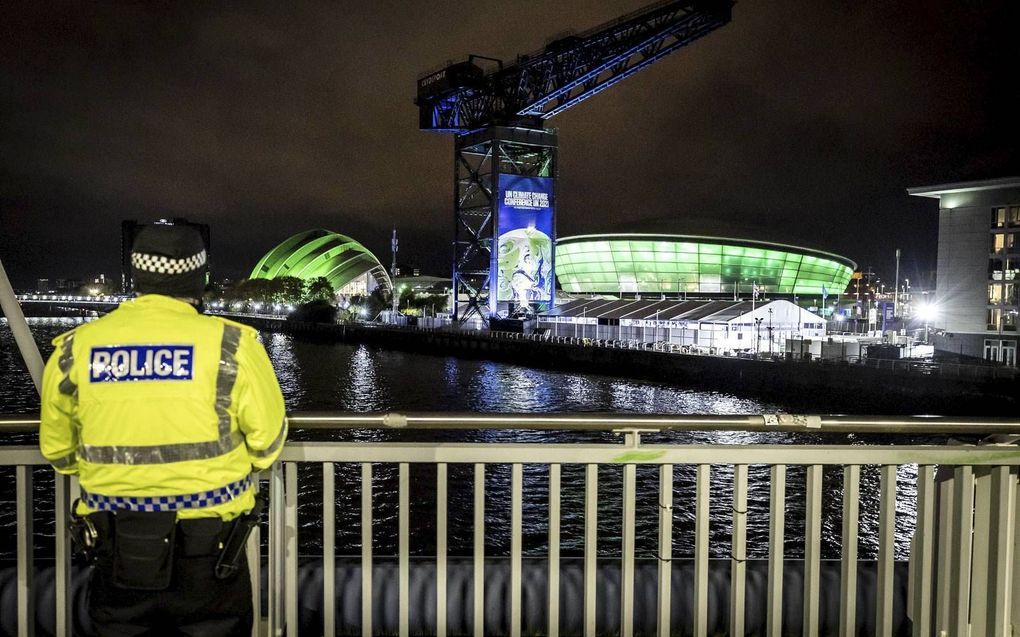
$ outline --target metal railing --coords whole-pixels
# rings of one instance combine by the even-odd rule
[[[564,617],[560,599],[564,509],[561,502],[564,468],[583,468],[583,524],[583,635],[596,635],[599,564],[609,558],[619,565],[619,634],[635,635],[635,522],[640,494],[654,494],[657,521],[655,633],[664,637],[681,622],[696,635],[709,635],[710,508],[715,476],[728,478],[729,594],[727,625],[730,634],[744,634],[747,594],[749,468],[767,468],[768,520],[766,601],[766,635],[784,635],[784,571],[789,541],[784,523],[794,486],[789,480],[803,469],[804,522],[801,597],[804,636],[822,634],[823,469],[835,467],[842,470],[838,635],[856,634],[862,469],[878,468],[879,483],[874,634],[893,635],[896,507],[916,487],[916,524],[912,540],[907,605],[914,635],[1005,635],[1020,629],[1020,554],[1017,550],[1019,448],[1002,444],[897,444],[897,436],[980,435],[1014,443],[1020,433],[1020,420],[798,416],[785,414],[749,416],[630,416],[615,414],[536,415],[299,413],[290,416],[292,430],[478,430],[475,442],[431,440],[414,442],[371,440],[289,442],[268,477],[271,503],[268,519],[268,613],[257,632],[273,635],[296,634],[309,595],[322,596],[323,634],[335,634],[337,606],[336,503],[341,491],[360,506],[361,635],[372,635],[381,611],[373,603],[373,534],[377,476],[384,466],[397,471],[397,633],[448,632],[450,558],[449,476],[453,467],[465,467],[472,477],[471,582],[486,581],[486,517],[493,512],[486,491],[487,468],[508,467],[509,515],[509,578],[503,601],[509,635],[522,635],[524,466],[540,465],[548,469],[545,571],[544,634],[559,635]],[[435,550],[427,559],[436,590],[433,624],[411,624],[411,607],[425,602],[411,594],[411,466],[435,467]],[[19,635],[31,635],[34,597],[32,552],[33,466],[45,464],[34,447],[0,447],[0,465],[16,466]],[[321,467],[321,590],[299,594],[299,539],[309,533],[297,523],[309,467]],[[74,495],[70,481],[58,478],[56,485],[56,635],[71,634],[70,573],[66,513]],[[694,510],[692,616],[671,615],[675,569],[674,522],[677,507]],[[730,439],[719,432],[808,432],[812,434],[887,434],[886,442],[863,444],[748,444],[746,434]],[[598,554],[599,519],[611,494],[622,505],[618,553],[612,559]],[[472,584],[470,595],[474,636],[485,631],[486,587]],[[739,444],[680,444],[661,439],[664,432],[700,432]],[[693,498],[679,503],[673,471],[694,472]],[[599,481],[599,468],[621,467],[620,493],[608,494]],[[539,430],[556,430],[585,438],[571,442],[529,442]],[[0,433],[34,429],[35,419],[0,418]],[[905,484],[898,469],[916,464],[916,485]],[[519,430],[522,434],[492,441],[492,431]],[[250,552],[257,554],[260,539],[252,537]],[[619,435],[619,441],[605,442],[607,431]],[[660,439],[650,445],[641,439],[652,434]]]

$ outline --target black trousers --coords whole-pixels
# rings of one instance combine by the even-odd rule
[[[170,584],[167,589],[158,591],[128,589],[117,586],[113,580],[113,554],[109,542],[101,542],[90,582],[88,608],[95,634],[101,637],[170,636],[248,637],[251,633],[253,620],[250,574],[245,560],[235,577],[224,580],[215,577],[214,570],[218,552],[217,545],[225,536],[227,529],[216,519],[178,521],[176,547]]]

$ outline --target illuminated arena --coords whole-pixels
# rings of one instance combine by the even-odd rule
[[[293,235],[269,251],[256,265],[249,278],[254,279],[270,279],[286,276],[307,280],[324,276],[339,294],[364,295],[381,286],[388,293],[393,287],[384,267],[368,249],[350,237],[322,229],[315,229]]]
[[[558,238],[555,256],[556,272],[561,287],[567,294],[622,294],[633,293],[743,297],[752,296],[755,286],[760,293],[777,296],[838,294],[845,290],[857,265],[847,258],[817,250],[770,242],[705,236],[654,234],[603,234]]]

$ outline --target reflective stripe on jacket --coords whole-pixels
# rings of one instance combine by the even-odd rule
[[[39,448],[59,473],[78,474],[83,491],[92,496],[92,502],[112,502],[129,509],[136,503],[173,502],[180,518],[219,516],[229,520],[254,506],[252,488],[235,489],[251,472],[269,467],[280,453],[287,432],[283,398],[270,361],[254,329],[217,317],[203,316],[185,302],[159,295],[148,295],[126,302],[108,315],[57,337],[44,373]],[[207,496],[226,493],[226,497]]]

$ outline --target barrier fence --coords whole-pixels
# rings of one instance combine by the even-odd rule
[[[541,561],[543,634],[566,634],[570,610],[561,605],[566,558],[560,552],[564,467],[583,466],[583,550],[579,633],[588,636],[604,631],[606,584],[599,566],[614,561],[614,631],[629,637],[654,625],[654,634],[711,634],[720,630],[710,610],[710,501],[713,476],[726,476],[730,494],[728,599],[723,627],[730,634],[744,634],[748,616],[748,474],[750,466],[768,466],[768,526],[764,634],[779,635],[789,628],[789,593],[800,599],[799,632],[808,636],[823,634],[855,635],[866,624],[878,635],[894,635],[894,591],[897,575],[894,547],[897,504],[908,486],[898,479],[898,468],[916,464],[916,526],[912,540],[905,607],[912,635],[1007,635],[1020,629],[1020,557],[1017,528],[1020,421],[977,419],[848,417],[776,415],[720,417],[698,416],[406,414],[373,415],[301,413],[290,416],[292,429],[417,430],[418,442],[364,441],[288,441],[279,462],[267,474],[271,505],[262,533],[268,533],[268,612],[256,629],[257,634],[296,635],[310,594],[322,602],[322,634],[337,634],[338,596],[336,522],[339,491],[360,501],[360,635],[390,630],[373,578],[386,556],[373,555],[374,474],[385,467],[396,467],[397,479],[396,634],[451,634],[451,611],[470,619],[470,635],[491,634],[493,602],[501,608],[497,632],[518,636],[535,620],[522,614],[522,594],[534,602],[534,559],[525,568],[522,541],[525,464],[548,467],[547,552]],[[33,635],[37,591],[33,578],[33,466],[46,464],[33,446],[0,446],[0,466],[15,466],[17,505],[17,634]],[[671,431],[702,432],[788,432],[886,434],[885,444],[700,444],[646,443],[641,437]],[[837,627],[823,616],[822,469],[834,467],[843,472]],[[435,473],[435,553],[427,558],[431,595],[427,600],[409,587],[421,571],[419,559],[411,560],[411,465],[432,465]],[[497,589],[481,585],[494,568],[486,559],[487,469],[509,466],[510,547],[507,586]],[[873,617],[862,619],[859,607],[860,472],[878,466],[880,487]],[[460,466],[470,471],[473,551],[468,558],[470,593],[451,588],[449,485],[451,468]],[[71,481],[60,477],[55,481],[56,635],[68,635],[73,622],[70,598],[71,565],[66,526],[68,510],[76,490]],[[639,494],[655,493],[658,537],[654,603],[635,593],[635,523]],[[516,442],[431,442],[429,431],[450,429],[587,432],[616,432],[619,442],[527,442],[535,437],[521,434]],[[805,473],[803,559],[798,591],[786,590],[788,479],[796,466]],[[599,467],[622,466],[620,549],[611,559],[597,554],[598,522],[606,487],[599,484]],[[305,467],[321,467],[321,552],[314,556],[299,556],[299,508],[306,504]],[[694,509],[695,533],[690,590],[675,590],[679,557],[674,553],[674,521],[677,508]],[[994,436],[983,444],[896,444],[898,436]],[[312,557],[322,565],[321,587],[299,589],[302,560]],[[693,499],[680,499],[674,489],[674,471],[687,469],[697,475]],[[0,417],[0,432],[32,430],[35,420]],[[690,616],[676,614],[675,596],[690,597]],[[653,467],[656,479],[639,481],[638,467]],[[452,598],[464,592],[469,608],[454,608]],[[259,536],[250,539],[251,558],[258,554]]]

